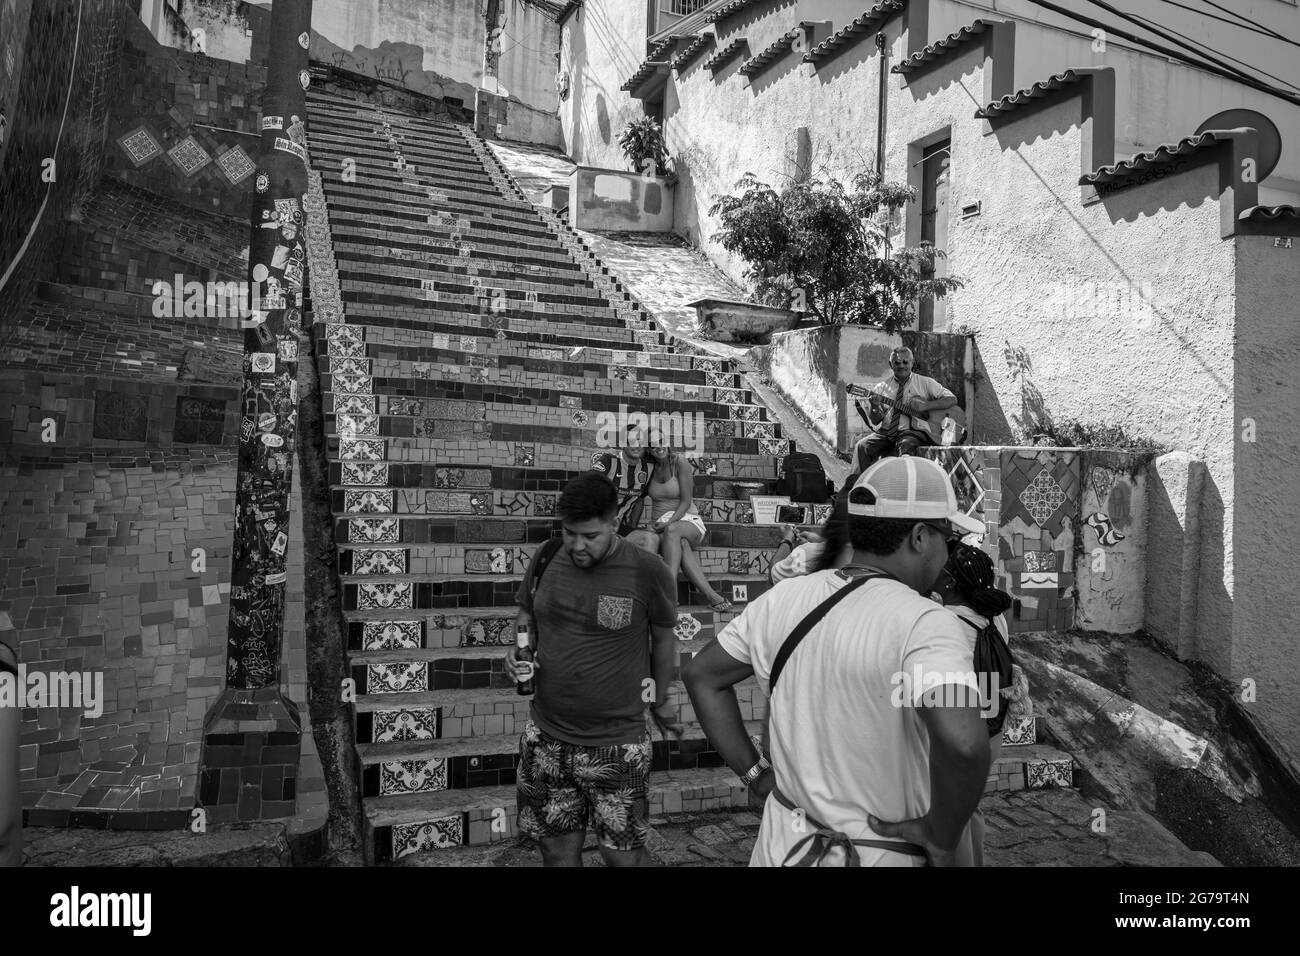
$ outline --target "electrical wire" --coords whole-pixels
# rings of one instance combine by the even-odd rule
[[[1050,10],[1068,18],[1105,31],[1174,60],[1187,63],[1212,74],[1226,78],[1283,100],[1292,105],[1300,105],[1300,97],[1275,87],[1242,73],[1234,68],[1217,66],[1117,28],[1104,22],[1062,7],[1047,0],[1028,0],[1033,4]]]
[[[1262,24],[1217,3],[1212,0],[1203,0],[1210,6],[1221,11],[1229,14],[1259,29],[1260,31],[1279,39],[1294,43],[1297,42],[1289,39],[1271,28],[1267,27]]]
[[[1101,8],[1129,22],[1142,27],[1157,36],[1204,58],[1205,60],[1255,83],[1263,83],[1255,77],[1208,53],[1205,49],[1194,44],[1184,42],[1168,34],[1161,28],[1143,23],[1139,18],[1123,12],[1104,0],[1087,0],[1093,5]],[[1293,94],[1274,88],[1269,88],[1276,94],[1293,98]],[[1295,102],[1300,106],[1300,98],[1295,98]]]
[[[1267,72],[1258,67],[1253,67],[1248,63],[1226,53],[1221,53],[1220,55],[1234,62],[1253,69],[1257,72],[1295,90],[1300,94],[1300,86],[1290,81]],[[1168,27],[1164,27],[1163,29],[1176,36],[1195,44],[1196,40]],[[1139,20],[1148,23],[1153,27],[1160,26],[1151,22],[1145,17],[1134,15]]]
[[[1204,17],[1222,22],[1243,29],[1276,39],[1295,46],[1300,47],[1300,41],[1289,38],[1270,29],[1249,25],[1250,21],[1244,23],[1213,14],[1203,10],[1181,3],[1176,0],[1161,0],[1161,2],[1180,8]]]

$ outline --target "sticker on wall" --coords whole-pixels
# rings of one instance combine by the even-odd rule
[[[310,38],[307,31],[303,31],[298,38],[299,45],[306,51],[309,47]]]
[[[281,436],[271,433],[265,433],[261,435],[261,442],[268,447],[277,448],[283,446],[284,441]]]
[[[1109,546],[1114,545],[1125,538],[1124,534],[1114,529],[1110,518],[1106,513],[1098,511],[1089,515],[1085,523],[1097,533],[1099,543]]]
[[[276,355],[273,353],[253,353],[250,358],[252,372],[259,374],[270,374],[275,372],[276,368]]]
[[[276,115],[267,115],[262,118],[261,125],[261,130],[283,130],[283,117]]]
[[[263,173],[259,173],[256,178],[255,183],[255,189],[258,194],[262,194],[266,193],[269,187],[269,178],[267,174]]]
[[[302,88],[304,90],[308,89],[310,82],[310,75],[308,71],[304,69],[299,71],[298,77]]]
[[[274,142],[274,149],[290,153],[305,163],[306,161],[306,151],[304,147],[294,142],[287,138],[277,137]]]

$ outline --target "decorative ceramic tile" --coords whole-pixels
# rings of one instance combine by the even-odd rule
[[[400,539],[400,518],[353,518],[348,520],[348,541],[362,543],[397,543]]]
[[[428,690],[428,669],[425,661],[402,662],[367,664],[367,676],[366,685],[368,694],[404,693],[423,692]]]
[[[466,548],[464,552],[464,563],[465,573],[502,574],[521,573],[526,570],[529,554],[521,549],[508,547],[499,547],[490,549]]]
[[[746,551],[733,551],[728,551],[728,568],[730,573],[737,574],[745,574],[749,573],[750,563],[750,554]]]
[[[340,438],[354,438],[370,436],[377,436],[379,431],[379,420],[378,416],[339,414],[337,418],[337,433]]]
[[[713,438],[734,435],[735,426],[732,422],[719,419],[706,419],[705,426],[706,437]]]
[[[235,145],[218,157],[217,164],[232,184],[240,183],[255,171],[255,166],[245,151],[240,146]]]
[[[554,517],[556,504],[559,495],[551,494],[538,493],[533,495],[533,515],[540,517]]]
[[[704,626],[689,613],[679,612],[677,622],[674,628],[674,633],[678,640],[687,641],[693,639]]]
[[[762,439],[760,442],[760,454],[777,458],[782,459],[789,454],[789,439]]]
[[[1029,573],[1044,572],[1056,572],[1056,553],[1051,551],[1027,551],[1023,555],[1025,563],[1024,570]]]
[[[162,153],[162,148],[146,127],[140,126],[118,138],[117,141],[137,169]]]
[[[1073,785],[1073,765],[1071,757],[1058,759],[1044,758],[1025,762],[1026,788],[1031,789],[1068,788]]]
[[[360,359],[343,359],[338,366],[333,366],[331,372],[331,390],[345,394],[371,394],[373,390],[372,380],[368,370],[368,363],[364,367],[360,364],[367,361]]]
[[[477,515],[489,515],[493,514],[493,499],[491,493],[482,492],[471,494],[469,502],[470,509],[470,513]]]
[[[1040,526],[1045,524],[1048,520],[1067,500],[1066,494],[1047,469],[1041,470],[1019,495],[1020,500],[1028,512]]]
[[[825,523],[830,517],[833,507],[832,503],[813,504],[813,513],[814,523],[821,525]]]
[[[559,399],[559,404],[561,408],[580,409],[583,407],[581,396],[573,395],[561,395]]]
[[[719,405],[738,406],[743,400],[743,396],[741,391],[737,389],[720,388],[715,390],[714,395],[715,400]]]
[[[1028,745],[1036,743],[1036,718],[1031,715],[1026,717],[1008,717],[1005,721],[1003,727],[1002,741],[1004,746],[1013,746]]]
[[[697,370],[702,370],[708,372],[722,372],[722,361],[715,358],[709,358],[697,357],[692,360],[692,367]]]
[[[407,551],[398,549],[357,549],[352,552],[352,575],[362,575],[407,574]]]
[[[461,637],[460,646],[505,646],[514,643],[515,638],[513,626],[514,618],[494,617],[492,618],[476,618],[468,620],[461,628]]]
[[[1085,521],[1086,525],[1094,530],[1097,536],[1099,544],[1113,546],[1125,538],[1125,534],[1115,529],[1108,514],[1099,510],[1088,515]]]
[[[347,461],[381,462],[385,456],[385,441],[381,439],[340,439],[340,460]]]
[[[535,446],[531,444],[525,444],[519,443],[514,445],[514,464],[524,466],[533,466],[535,459]]]
[[[633,385],[633,394],[638,397],[649,397],[649,383],[637,381]]]
[[[585,427],[588,423],[588,417],[584,411],[579,410],[572,413],[572,424],[578,427]]]
[[[467,514],[471,512],[471,495],[467,493],[432,491],[426,494],[425,504],[427,513],[434,514]]]
[[[464,816],[460,813],[418,824],[395,824],[392,829],[393,860],[399,859],[411,853],[462,845],[464,841]]]
[[[381,583],[359,583],[358,590],[357,610],[367,610],[390,609],[397,610],[414,609],[414,586],[412,582],[403,582]]]
[[[545,361],[563,361],[565,357],[564,351],[560,349],[554,349],[534,348],[528,350],[528,357],[534,359]]]
[[[436,739],[438,734],[438,712],[436,708],[411,708],[413,709],[379,710],[373,712],[372,722],[374,743],[428,740]]]
[[[419,621],[369,621],[363,623],[362,649],[368,651],[408,649],[419,649],[421,641],[421,627]]]
[[[379,796],[384,796],[408,793],[415,793],[439,791],[447,789],[447,770],[445,758],[436,758],[428,760],[398,761],[380,764]]]
[[[705,373],[705,384],[711,387],[726,388],[730,388],[734,387],[734,376],[725,373],[709,371]]]
[[[452,467],[440,467],[435,470],[434,477],[434,487],[449,489],[487,489],[491,488],[492,473],[490,469],[483,469]]]
[[[697,474],[709,476],[717,474],[717,463],[716,459],[705,457],[699,457],[685,456],[692,464]]]
[[[380,512],[392,512],[394,508],[394,496],[392,490],[376,491],[366,491],[344,490],[344,512],[350,514]]]
[[[420,417],[424,415],[425,403],[417,398],[390,396],[387,400],[387,414],[393,416],[401,416]]]
[[[684,397],[688,399],[695,399],[699,398],[701,390],[699,385],[685,385],[683,387]]]
[[[211,157],[197,142],[192,136],[189,136],[167,151],[169,156],[184,173],[188,177],[211,162]]]
[[[646,352],[638,352],[636,355],[636,366],[641,367],[649,367],[651,364],[651,355]]]
[[[1035,573],[1024,573],[1020,575],[1019,588],[1024,589],[1047,589],[1056,590],[1058,586],[1058,574],[1054,572],[1039,572]]]
[[[743,425],[744,437],[754,439],[775,439],[775,428],[774,423],[757,421],[758,422],[747,422]]]
[[[747,422],[757,422],[760,420],[759,415],[759,407],[752,405],[733,405],[730,410],[732,419]]]
[[[388,462],[341,461],[341,468],[342,483],[346,485],[379,486],[388,485]]]
[[[748,586],[744,584],[732,584],[732,599],[733,603],[744,603],[748,602]]]
[[[964,453],[957,453],[948,473],[959,505],[966,515],[980,516],[983,512],[982,504],[985,496],[985,491],[981,482],[966,460]]]

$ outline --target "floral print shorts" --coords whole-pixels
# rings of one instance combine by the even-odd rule
[[[645,845],[648,833],[648,785],[651,762],[651,742],[648,734],[638,743],[593,747],[566,744],[545,734],[530,719],[520,739],[520,761],[517,768],[518,820],[520,832],[536,839],[554,837],[592,828],[601,846],[617,850],[635,850]]]

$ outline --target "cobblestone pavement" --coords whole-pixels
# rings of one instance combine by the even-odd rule
[[[980,803],[986,818],[986,866],[1026,866],[1090,867],[1099,866],[1215,866],[1219,863],[1207,854],[1190,851],[1149,815],[1140,811],[1105,810],[1104,832],[1093,832],[1096,805],[1074,790],[1038,790],[989,795]],[[747,811],[720,811],[706,814],[675,814],[656,819],[648,846],[660,866],[744,866],[748,863],[760,822],[758,814]],[[540,856],[534,848],[514,842],[485,847],[475,847],[416,855],[393,865],[405,866],[540,866]],[[584,865],[604,865],[590,835],[584,853]]]

